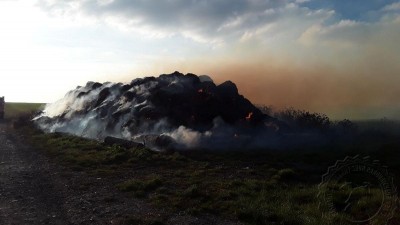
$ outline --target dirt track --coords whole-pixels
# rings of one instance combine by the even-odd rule
[[[5,123],[0,124],[0,224],[65,224],[66,219],[63,207],[63,197],[58,195],[52,180],[52,173],[49,169],[49,163],[37,154],[22,144],[12,135],[8,134]]]
[[[201,225],[206,224],[236,225],[240,223],[225,220],[211,215],[196,217],[181,212],[169,213],[165,210],[153,206],[144,200],[133,198],[127,194],[118,191],[114,186],[126,178],[120,177],[103,178],[91,176],[83,172],[78,172],[58,165],[41,153],[23,144],[23,138],[12,131],[6,123],[0,123],[0,225],[14,224],[18,225],[31,224],[138,224],[153,224],[146,222],[155,219],[163,224],[186,225]],[[138,223],[128,220],[133,217],[145,218]],[[136,174],[139,171],[131,171]]]

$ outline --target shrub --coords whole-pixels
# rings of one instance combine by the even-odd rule
[[[307,111],[301,110],[297,110],[293,108],[289,108],[279,112],[275,113],[275,117],[285,122],[291,127],[295,129],[299,129],[302,130],[307,129],[312,130],[325,131],[329,129],[331,124],[330,119],[324,114],[316,113],[312,113]]]
[[[336,123],[335,126],[338,131],[343,134],[354,133],[357,131],[357,125],[350,121],[351,120],[345,119]]]

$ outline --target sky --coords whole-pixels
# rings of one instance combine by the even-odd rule
[[[323,113],[335,119],[354,119],[389,118],[400,119],[400,44],[400,1],[394,0],[176,0],[0,0],[0,95],[6,96],[6,102],[52,102],[63,97],[66,92],[89,81],[128,82],[136,77],[153,76],[174,71],[209,75],[218,84],[230,79],[238,85],[239,92],[254,103],[267,105],[279,109],[290,107]]]

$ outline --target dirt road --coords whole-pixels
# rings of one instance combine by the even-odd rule
[[[1,122],[0,127],[0,224],[65,224],[66,219],[63,207],[63,197],[58,195],[52,180],[52,171],[50,171],[49,163],[42,157],[22,144],[7,132],[7,125]]]

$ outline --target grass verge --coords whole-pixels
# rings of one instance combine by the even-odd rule
[[[29,113],[38,111],[43,109],[45,105],[44,103],[11,103],[7,102],[5,105],[5,119],[8,120],[12,119],[16,119],[22,115],[29,114]]]

